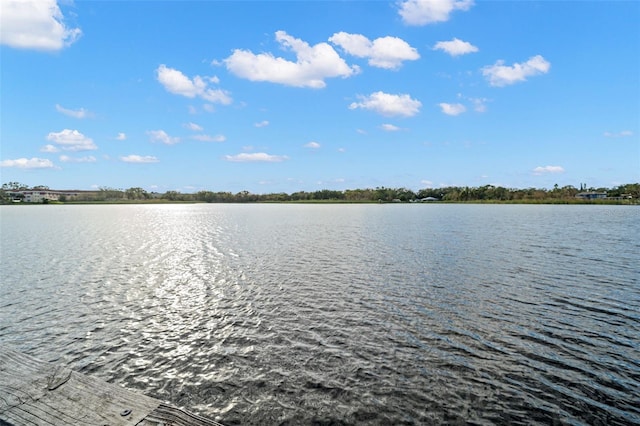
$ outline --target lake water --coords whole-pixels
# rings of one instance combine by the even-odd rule
[[[230,425],[237,424],[640,424],[640,208],[632,206],[447,205],[436,204],[370,205],[193,205],[0,206],[0,343],[13,348],[137,390]]]

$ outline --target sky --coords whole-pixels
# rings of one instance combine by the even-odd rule
[[[552,188],[555,184],[609,188],[640,181],[640,1],[475,1],[471,0],[199,1],[144,1],[0,0],[0,181],[69,190],[140,187],[150,192],[245,191],[262,193],[402,187],[416,191],[423,188],[496,185],[511,188]]]

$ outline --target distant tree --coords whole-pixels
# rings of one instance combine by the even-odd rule
[[[120,189],[116,189],[108,187],[100,187],[95,197],[97,201],[110,201],[119,200],[125,197],[125,192]]]
[[[442,189],[430,188],[426,188],[418,191],[416,195],[417,198],[420,199],[428,198],[428,197],[441,199],[443,195]]]
[[[126,198],[132,200],[138,200],[149,199],[150,195],[143,189],[139,187],[132,187],[134,188],[130,188],[125,191]]]
[[[628,184],[620,185],[607,191],[608,196],[614,197],[625,196],[630,196],[634,199],[640,198],[640,183],[635,183],[633,184]]]
[[[391,202],[395,197],[395,195],[396,191],[390,188],[387,188],[383,186],[384,187],[376,187],[374,196],[376,201],[387,202]]]
[[[303,201],[312,199],[313,195],[314,194],[303,191],[300,191],[291,194],[290,199],[293,201]]]
[[[162,197],[164,199],[172,201],[177,201],[181,198],[181,194],[179,192],[172,190],[164,193]]]
[[[324,189],[312,192],[301,191],[292,193],[253,194],[248,191],[241,191],[235,194],[224,192],[200,191],[194,194],[183,194],[177,191],[168,191],[164,194],[150,193],[139,187],[133,187],[125,190],[101,186],[98,191],[87,191],[73,198],[79,201],[115,201],[124,199],[135,200],[143,200],[153,198],[160,198],[172,201],[198,201],[211,203],[248,202],[279,202],[316,200],[320,201],[343,200],[351,202],[390,202],[396,200],[404,202],[430,197],[452,202],[507,200],[543,202],[547,200],[573,200],[579,191],[588,191],[606,192],[609,197],[630,197],[636,200],[640,199],[640,183],[625,184],[612,188],[588,188],[583,182],[578,189],[570,185],[561,187],[555,183],[553,189],[527,188],[508,188],[491,185],[476,187],[459,187],[455,186],[421,189],[416,193],[406,188],[393,188],[381,187],[360,189],[338,190]],[[29,189],[29,187],[19,182],[9,182],[3,184],[0,190],[0,201],[10,203],[12,198],[20,198],[9,193]],[[46,185],[38,185],[32,189],[41,190],[48,190]],[[68,197],[60,194],[60,201],[66,201]]]
[[[344,192],[340,191],[324,189],[323,190],[315,191],[312,195],[312,199],[317,200],[340,200],[344,199]]]
[[[575,197],[578,193],[579,192],[577,188],[576,188],[571,185],[567,185],[560,188],[559,194],[560,198],[564,199],[568,199],[575,198]]]
[[[255,202],[260,198],[256,195],[252,194],[248,191],[245,190],[237,193],[234,198],[234,201],[237,202],[243,203],[250,202]]]
[[[6,191],[12,191],[25,190],[29,189],[29,186],[18,182],[9,182],[2,185],[2,189]]]
[[[215,201],[215,194],[211,191],[200,191],[195,194],[195,199],[198,201],[210,203]]]
[[[344,191],[344,199],[348,201],[354,201],[358,202],[365,201],[374,201],[376,200],[374,191],[371,189],[356,189],[352,190],[348,190]]]
[[[395,189],[395,194],[394,199],[397,199],[403,202],[408,202],[413,200],[416,198],[416,194],[411,190],[406,188],[399,188]]]

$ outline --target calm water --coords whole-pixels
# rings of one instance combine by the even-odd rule
[[[640,424],[640,208],[630,206],[382,205],[121,205],[113,206],[1,206],[0,343],[45,359],[66,363],[79,371],[136,389],[228,424],[551,424]]]

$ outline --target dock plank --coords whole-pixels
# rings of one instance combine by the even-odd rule
[[[0,424],[18,425],[73,425],[146,426],[165,425],[184,426],[188,425],[207,426],[221,426],[217,422],[189,413],[150,397],[98,379],[86,376],[62,366],[46,362],[4,347],[0,347]]]

